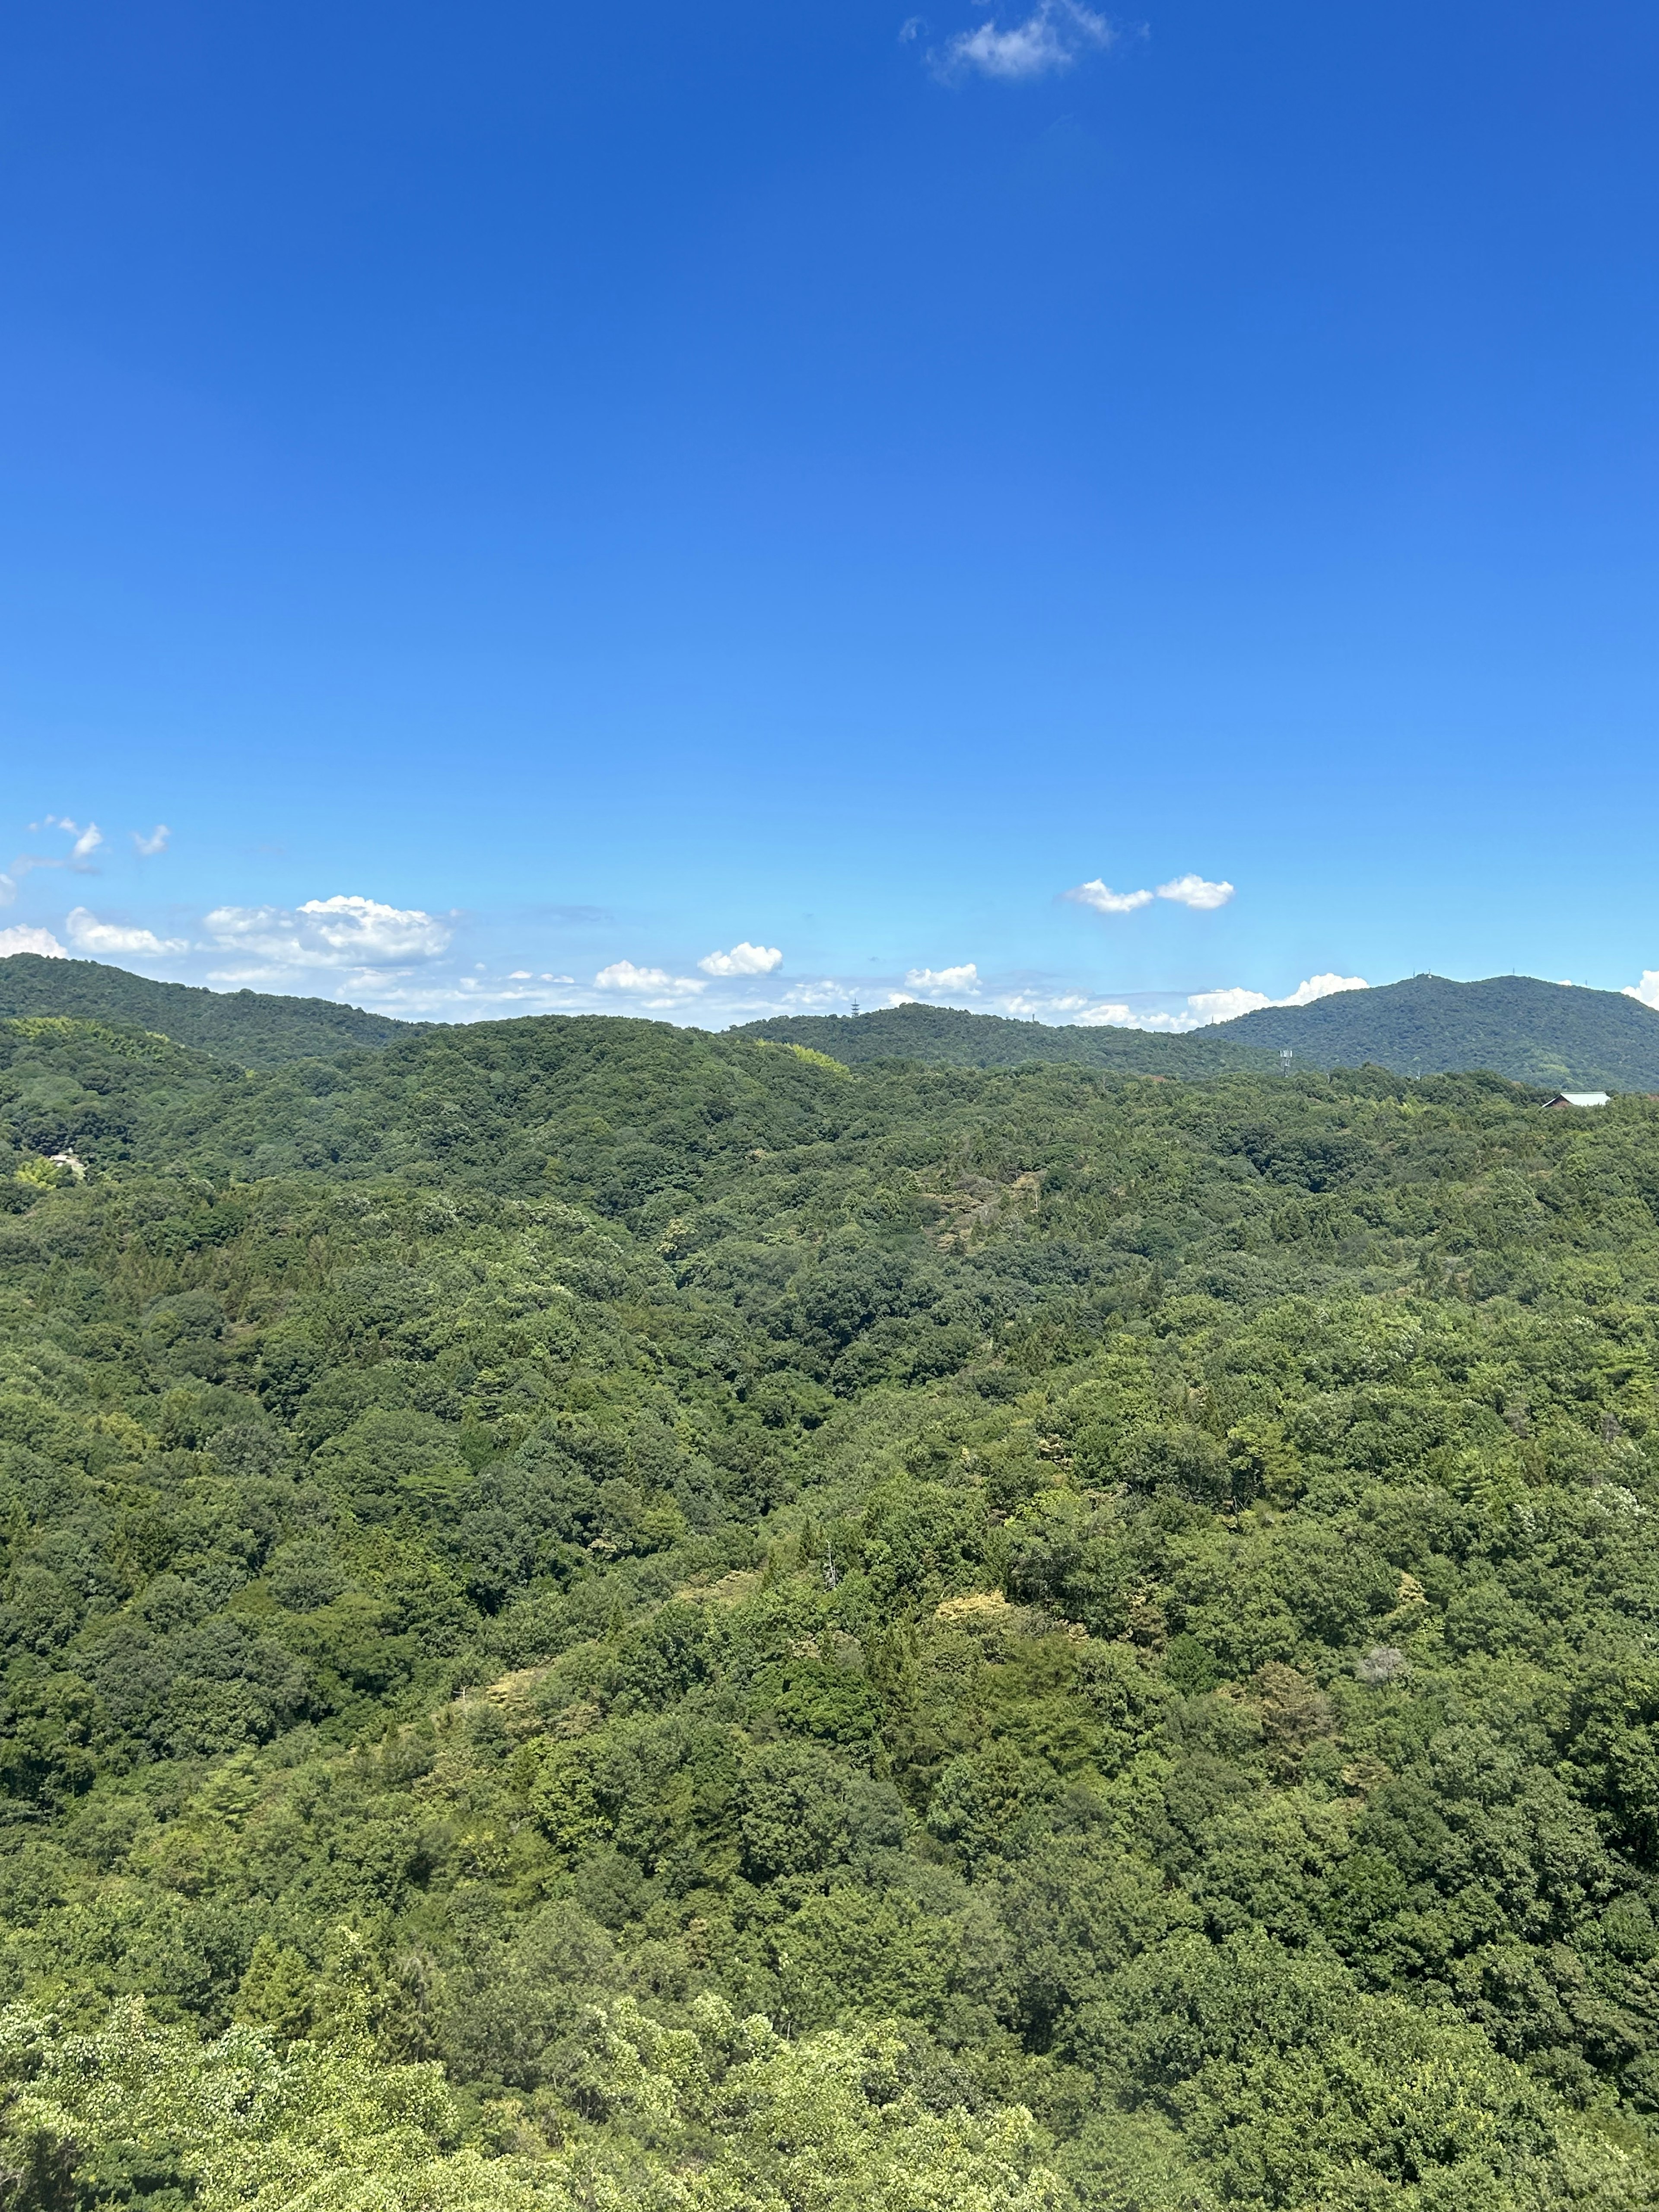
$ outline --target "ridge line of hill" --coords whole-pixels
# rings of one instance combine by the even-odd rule
[[[1293,1066],[1316,1072],[1371,1064],[1407,1077],[1483,1070],[1534,1087],[1659,1092],[1659,1015],[1631,995],[1510,975],[1463,983],[1425,974],[1390,985],[1335,994],[1304,1006],[1273,1006],[1181,1035],[1107,1027],[1059,1026],[913,1001],[863,1014],[778,1015],[733,1026],[725,1036],[798,1044],[849,1064],[901,1059],[938,1066],[993,1067],[1051,1063],[1198,1079],[1225,1073],[1276,1073],[1288,1051]],[[233,1065],[261,1069],[359,1048],[380,1049],[450,1025],[394,1018],[326,1000],[158,982],[103,963],[18,954],[0,960],[0,1019],[52,1015],[132,1024]]]
[[[434,1024],[401,1020],[327,1000],[239,990],[224,994],[202,987],[155,981],[105,963],[22,953],[0,958],[0,1020],[47,1015],[131,1024],[165,1036],[173,1042],[247,1067],[270,1067],[355,1048],[380,1048],[430,1029]]]

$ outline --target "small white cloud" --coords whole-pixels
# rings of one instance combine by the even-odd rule
[[[1126,892],[1113,891],[1103,880],[1097,878],[1068,890],[1063,896],[1070,901],[1085,905],[1099,913],[1116,915],[1133,912],[1151,903],[1155,894],[1144,889]]]
[[[1115,34],[1106,19],[1073,0],[1043,0],[1026,20],[1003,31],[993,19],[954,38],[933,58],[939,73],[949,78],[971,70],[1006,82],[1029,80],[1070,68],[1085,51],[1103,49],[1113,43]]]
[[[0,872],[0,906],[9,905],[14,902],[17,896],[17,885],[14,878],[7,873]]]
[[[915,969],[907,972],[904,981],[912,990],[927,992],[977,992],[981,985],[976,963],[968,963],[939,969]]]
[[[1182,904],[1194,910],[1208,911],[1216,909],[1229,902],[1235,895],[1235,887],[1229,882],[1212,883],[1194,873],[1189,873],[1158,887],[1157,895],[1159,898]]]
[[[77,950],[92,955],[138,954],[154,956],[175,954],[189,951],[188,940],[160,939],[148,929],[102,922],[85,907],[76,907],[66,917],[65,927],[72,943]]]
[[[69,957],[65,948],[52,933],[45,928],[25,926],[16,926],[0,931],[0,958],[22,954],[33,954],[46,957],[65,958]]]
[[[720,978],[769,974],[782,963],[782,951],[743,941],[726,951],[714,951],[696,963],[704,974]]]
[[[158,823],[147,836],[136,831],[131,833],[133,842],[139,854],[148,857],[158,854],[167,848],[172,833],[167,825]]]
[[[35,854],[20,854],[11,863],[12,874],[5,879],[15,886],[15,880],[36,870],[67,868],[76,872],[91,872],[90,857],[105,841],[96,823],[90,822],[83,828],[70,818],[47,815],[42,823],[27,825],[32,834],[46,828],[57,829],[74,839],[68,854],[60,856]]]
[[[1624,988],[1622,994],[1631,996],[1650,1008],[1659,1011],[1659,970],[1644,971],[1638,984]]]
[[[640,994],[656,1006],[672,1002],[675,999],[702,992],[708,986],[700,979],[674,976],[663,969],[637,965],[623,959],[602,969],[594,977],[595,988]]]

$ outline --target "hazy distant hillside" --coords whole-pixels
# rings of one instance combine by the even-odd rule
[[[1079,1064],[1114,1070],[1195,1077],[1230,1071],[1277,1070],[1279,1054],[1233,1036],[1231,1024],[1180,1037],[1126,1030],[1055,1025],[969,1012],[952,1008],[910,1003],[858,1016],[783,1017],[752,1022],[730,1034],[801,1044],[850,1064],[897,1058],[960,1066],[997,1067],[1040,1061]]]
[[[247,1067],[268,1067],[351,1047],[380,1047],[418,1033],[426,1024],[405,1023],[326,1000],[239,991],[231,994],[149,980],[102,963],[21,954],[0,959],[0,1019],[45,1014],[133,1024],[204,1052]]]
[[[763,1020],[734,1033],[802,1043],[851,1064],[889,1057],[988,1068],[1040,1060],[1195,1078],[1228,1071],[1278,1067],[1280,1050],[1291,1049],[1297,1065],[1317,1070],[1375,1064],[1406,1075],[1484,1069],[1536,1085],[1659,1091],[1659,1015],[1626,995],[1514,976],[1460,983],[1425,975],[1379,988],[1340,994],[1301,1008],[1270,1008],[1179,1037],[1100,1028],[1057,1027],[914,1003],[856,1017],[801,1017]]]
[[[1626,995],[1512,975],[1462,983],[1425,974],[1379,989],[1340,994],[1301,1008],[1268,1008],[1220,1026],[1214,1035],[1239,1044],[1293,1051],[1298,1062],[1320,1069],[1373,1062],[1405,1074],[1483,1068],[1528,1084],[1659,1091],[1659,1015]]]

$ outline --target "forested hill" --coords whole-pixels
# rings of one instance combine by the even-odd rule
[[[1463,983],[1425,975],[1378,988],[1334,994],[1306,1006],[1267,1008],[1218,1027],[1217,1037],[1253,1046],[1292,1049],[1297,1060],[1322,1068],[1375,1063],[1408,1075],[1454,1068],[1487,1068],[1517,1081],[1548,1086],[1659,1091],[1659,1014],[1627,994],[1511,975]]]
[[[1564,1116],[1499,1078],[1224,1074],[1197,1085],[1067,1067],[843,1066],[780,1043],[611,1018],[483,1024],[252,1073],[124,1024],[37,1017],[0,1024],[0,2202],[19,2212],[1655,2212],[1659,2179],[1659,1103]]]
[[[1406,1075],[1486,1069],[1534,1086],[1659,1091],[1659,1015],[1627,995],[1511,976],[1465,983],[1425,975],[1378,988],[1334,994],[1303,1008],[1270,1008],[1179,1036],[1109,1028],[1054,1026],[913,1003],[862,1015],[777,1018],[750,1024],[736,1033],[796,1042],[854,1065],[883,1057],[904,1057],[938,1065],[998,1066],[1042,1060],[1132,1072],[1203,1077],[1231,1070],[1278,1068],[1280,1049],[1291,1048],[1297,1062],[1319,1069],[1376,1065]]]
[[[227,993],[148,979],[100,963],[17,954],[0,959],[0,1019],[46,1014],[131,1024],[246,1067],[271,1067],[299,1058],[331,1054],[352,1047],[378,1047],[418,1031],[421,1027],[325,1000],[240,991]]]

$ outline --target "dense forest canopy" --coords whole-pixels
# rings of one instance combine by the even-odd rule
[[[110,1021],[36,1018],[0,1023],[0,1512],[7,1547],[0,1746],[0,2198],[11,2207],[685,2208],[685,2212],[1477,2212],[1659,2205],[1658,1103],[1558,1115],[1499,1077],[1223,1073],[1199,1083],[1073,1066],[848,1066],[781,1042],[599,1018],[478,1024],[256,1073]]]

